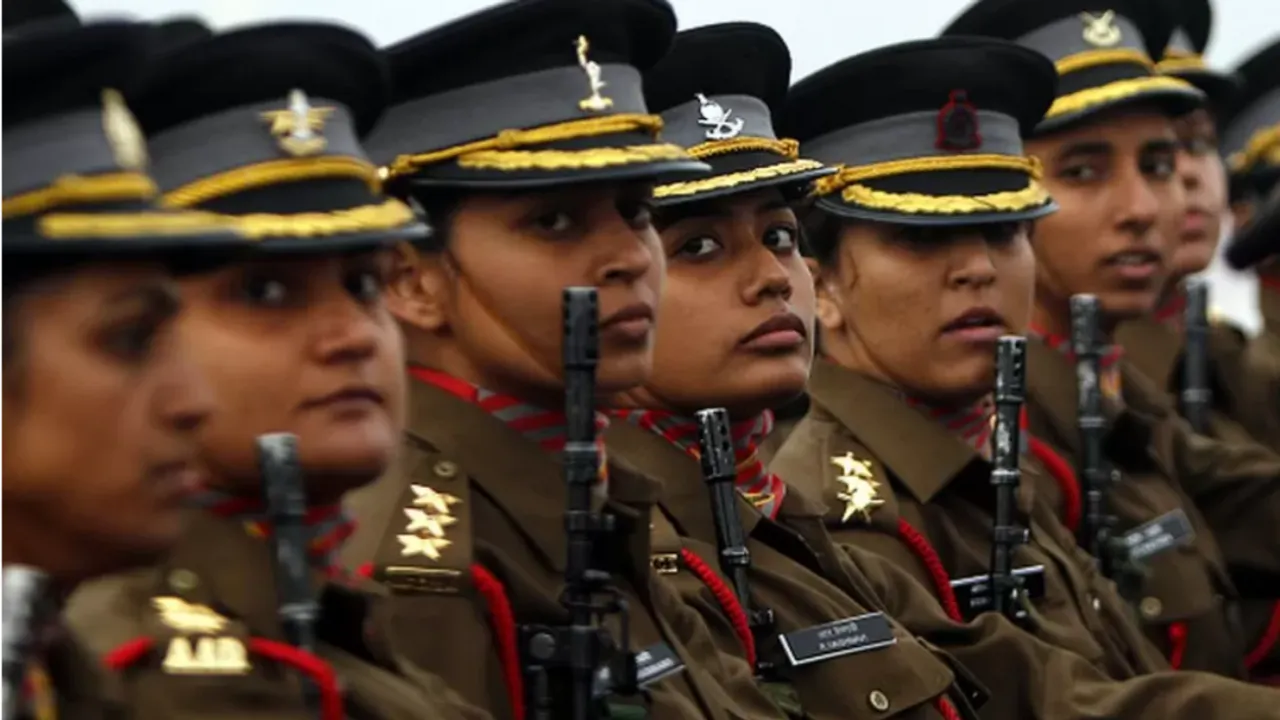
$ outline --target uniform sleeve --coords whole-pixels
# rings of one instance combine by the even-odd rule
[[[1159,438],[1160,450],[1172,459],[1178,481],[1195,502],[1209,524],[1233,573],[1241,571],[1271,578],[1280,584],[1280,456],[1255,443],[1228,443],[1197,435],[1179,418],[1169,417],[1161,430],[1164,437]]]
[[[1192,672],[1160,672],[1121,681],[1112,680],[1080,656],[1042,642],[1002,616],[987,612],[966,625],[952,621],[928,592],[914,578],[872,554],[846,547],[846,560],[864,575],[886,605],[887,611],[910,630],[950,654],[990,689],[990,697],[979,711],[984,718],[1125,718],[1129,720],[1191,720],[1208,717],[1265,717],[1275,711],[1277,691],[1208,674]]]

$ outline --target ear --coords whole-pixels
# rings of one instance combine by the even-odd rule
[[[838,294],[832,284],[836,281],[835,270],[821,266],[814,258],[806,258],[806,262],[812,275],[815,288],[816,306],[816,318],[821,328],[828,333],[837,333],[846,325],[838,298]]]
[[[386,301],[389,310],[400,321],[414,327],[430,332],[440,331],[448,325],[448,280],[443,253],[422,253],[408,243],[400,243],[393,253],[391,273],[387,288]]]

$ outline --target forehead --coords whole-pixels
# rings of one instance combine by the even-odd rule
[[[1047,151],[1060,151],[1083,145],[1105,145],[1115,149],[1135,149],[1153,141],[1175,139],[1175,121],[1155,108],[1135,107],[1122,109],[1100,115],[1068,128],[1028,140],[1028,148],[1031,153],[1039,155]]]

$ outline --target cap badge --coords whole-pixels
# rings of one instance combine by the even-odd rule
[[[145,138],[119,92],[113,89],[105,89],[102,94],[104,131],[116,162],[122,168],[129,170],[141,170],[147,165],[147,152]]]
[[[1114,23],[1116,14],[1114,10],[1107,10],[1098,17],[1086,12],[1080,14],[1080,19],[1086,24],[1082,34],[1084,40],[1091,45],[1098,47],[1111,47],[1117,44],[1122,38],[1121,30]]]
[[[740,118],[731,118],[732,110],[725,108],[715,101],[711,100],[701,93],[697,93],[696,97],[700,104],[698,125],[709,127],[704,134],[707,140],[722,140],[731,139],[739,135],[744,125],[744,120]]]
[[[937,120],[937,136],[936,145],[938,149],[952,151],[974,150],[980,148],[982,143],[979,121],[976,109],[968,100],[966,90],[954,90],[950,93],[948,101],[939,112]]]
[[[312,108],[304,91],[295,88],[288,96],[288,107],[283,110],[263,112],[260,117],[270,124],[270,133],[277,138],[279,146],[287,153],[296,157],[313,155],[323,150],[327,145],[326,139],[319,134],[328,118],[335,110],[331,107]]]
[[[869,523],[873,508],[884,505],[884,500],[878,497],[879,482],[875,482],[870,461],[856,458],[852,452],[846,452],[844,456],[830,458],[831,463],[839,468],[841,473],[835,480],[844,487],[836,495],[837,499],[845,503],[841,522],[847,522],[856,515],[860,515]]]
[[[603,111],[613,106],[613,99],[600,95],[600,91],[607,85],[601,78],[601,67],[596,63],[588,59],[589,41],[585,36],[580,35],[576,42],[576,48],[578,63],[587,76],[590,95],[579,102],[579,108],[585,111],[598,112]]]

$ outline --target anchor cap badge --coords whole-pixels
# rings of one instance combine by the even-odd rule
[[[704,137],[709,140],[721,140],[732,139],[740,134],[744,126],[744,119],[731,117],[732,110],[728,109],[701,93],[697,93],[696,97],[700,104],[698,124],[708,127]]]

